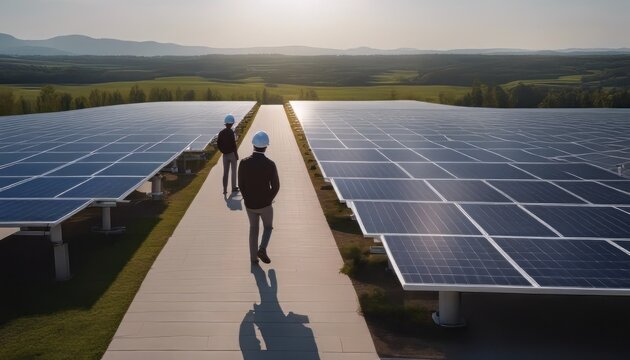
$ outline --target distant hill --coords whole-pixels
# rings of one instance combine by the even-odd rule
[[[606,48],[588,49],[533,50],[515,49],[505,49],[501,48],[491,49],[424,50],[411,48],[387,49],[376,49],[368,47],[360,47],[348,49],[336,49],[299,46],[233,48],[216,48],[200,46],[186,46],[170,43],[162,43],[151,41],[128,41],[113,39],[97,39],[81,35],[73,35],[59,36],[43,40],[26,40],[18,39],[8,34],[0,33],[0,54],[9,55],[41,55],[45,56],[70,55],[115,56],[123,55],[134,56],[191,56],[221,54],[230,55],[253,54],[272,54],[306,56],[329,55],[408,55],[431,54],[471,54],[494,55],[595,55],[630,54],[630,48],[610,49]]]

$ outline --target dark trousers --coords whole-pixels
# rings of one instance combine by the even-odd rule
[[[231,178],[232,188],[237,188],[237,161],[235,153],[231,152],[233,153],[223,154],[223,166],[224,170],[223,175],[223,187],[226,191],[227,187],[229,171],[231,170]]]
[[[257,250],[266,250],[270,239],[273,227],[272,228],[273,218],[273,209],[271,205],[260,209],[252,209],[246,208],[247,213],[250,225],[249,238],[250,256],[251,260],[257,260]],[[263,232],[260,244],[258,247],[259,224],[261,219],[263,223]]]

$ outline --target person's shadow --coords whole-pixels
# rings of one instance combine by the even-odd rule
[[[242,200],[243,200],[239,193],[232,193],[228,195],[226,194],[224,195],[224,199],[228,208],[233,211],[242,211],[243,207],[242,206]]]
[[[267,276],[262,268],[257,265],[252,265],[251,271],[255,277],[261,300],[260,304],[254,304],[252,309],[248,311],[240,325],[239,338],[240,347],[244,360],[275,359],[294,359],[297,352],[300,360],[320,360],[318,350],[312,330],[304,325],[310,322],[307,316],[290,312],[285,315],[278,301],[277,294],[277,281],[274,268],[268,271],[269,285],[267,281]],[[262,341],[256,336],[256,327],[260,332]]]

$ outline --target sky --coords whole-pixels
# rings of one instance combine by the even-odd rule
[[[266,46],[300,45],[343,49],[364,46],[384,49],[407,48],[430,49],[493,48],[548,49],[610,47],[630,47],[630,0],[177,0],[0,0],[0,31],[24,39],[44,39],[59,35],[80,34],[98,38],[111,38],[140,41],[148,40],[224,48]]]

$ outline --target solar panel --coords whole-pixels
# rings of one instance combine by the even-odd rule
[[[630,251],[630,241],[615,241],[614,243],[619,246],[628,251],[629,253]]]
[[[335,186],[339,193],[342,200],[358,200],[362,199],[375,200],[394,200],[417,201],[440,201],[439,197],[423,180],[402,180],[380,179],[340,179],[334,179]]]
[[[400,163],[399,165],[415,178],[420,179],[450,179],[454,177],[446,171],[440,166],[433,163]]]
[[[164,163],[169,161],[176,157],[176,154],[173,154],[173,152],[153,152],[151,153],[148,152],[144,153],[132,153],[119,160],[123,163],[132,162],[151,162]]]
[[[0,188],[3,188],[21,181],[27,179],[29,179],[25,177],[0,177]]]
[[[119,199],[125,196],[127,193],[136,188],[144,182],[144,177],[93,177],[79,185],[68,190],[58,196],[62,198],[113,199]]]
[[[444,147],[436,143],[426,140],[401,140],[400,142],[407,147],[421,150],[426,149],[443,149]]]
[[[349,162],[353,161],[364,162],[386,162],[389,160],[376,150],[366,149],[355,150],[357,149],[343,151],[327,149],[317,149],[313,151],[319,161],[340,161]]]
[[[601,181],[602,184],[612,187],[630,194],[630,180],[620,180],[618,181]]]
[[[450,140],[446,141],[433,141],[437,144],[450,149],[455,149],[459,150],[464,149],[475,149],[475,147],[469,143],[463,141],[459,141]]]
[[[495,240],[507,254],[541,286],[550,287],[612,288],[630,289],[630,256],[607,242],[600,240],[569,240],[547,239],[508,239],[496,238]]]
[[[50,198],[55,197],[61,193],[68,190],[77,185],[88,180],[88,178],[78,177],[40,177],[9,188],[0,192],[0,198]]]
[[[338,178],[336,177],[347,178],[409,178],[399,167],[391,163],[370,163],[336,162],[320,162],[321,167],[325,177]]]
[[[178,152],[182,150],[187,150],[189,147],[189,143],[158,143],[152,146],[143,151],[152,152]]]
[[[80,162],[115,162],[119,160],[128,155],[128,153],[92,153],[92,154],[81,159],[77,161]]]
[[[111,163],[88,163],[79,162],[66,165],[53,172],[52,172],[47,175],[54,176],[91,176],[104,169],[111,165]]]
[[[481,162],[509,162],[510,160],[495,153],[486,150],[480,149],[462,149],[458,151]]]
[[[343,143],[342,143],[338,140],[310,140],[309,143],[311,147],[311,148],[315,149],[324,148],[324,149],[329,148],[346,148]]]
[[[528,209],[566,237],[585,237],[608,238],[630,238],[630,214],[614,208],[610,207],[570,206],[527,206]]]
[[[367,234],[439,234],[480,235],[480,233],[476,228],[455,205],[439,203],[404,203],[356,201],[353,205],[355,212]]]
[[[429,161],[417,153],[411,150],[407,149],[379,149],[378,151],[390,160],[396,162],[424,162]]]
[[[573,181],[569,182],[558,182],[557,184],[561,187],[583,198],[592,203],[599,204],[630,205],[630,195],[610,188],[594,182],[584,181]]]
[[[150,163],[138,162],[134,163],[132,162],[126,163],[120,162],[112,165],[98,172],[97,175],[102,176],[113,176],[117,175],[122,176],[142,176],[147,177],[159,170],[162,164],[158,163]]]
[[[340,199],[347,201],[365,235],[381,237],[396,273],[405,289],[550,293],[583,293],[630,294],[628,273],[606,274],[609,269],[624,269],[623,265],[608,267],[598,256],[616,258],[630,248],[630,182],[617,174],[615,165],[630,161],[630,144],[625,134],[630,133],[629,110],[569,110],[475,109],[445,106],[409,101],[371,102],[338,102],[290,102],[325,176],[331,181]],[[513,244],[548,247],[549,257],[540,272],[526,262],[543,258],[543,251],[532,255]],[[561,255],[565,249],[574,249],[574,257]],[[376,156],[366,151],[378,151],[386,160]],[[555,271],[563,276],[547,276]],[[493,274],[484,278],[483,271]],[[355,147],[370,147],[360,151]]]
[[[544,157],[532,154],[524,150],[516,149],[496,149],[492,151],[499,155],[509,159],[515,162],[549,162],[553,161]]]
[[[450,180],[429,180],[429,182],[447,201],[470,202],[512,202],[488,185],[482,181],[472,180],[460,180],[456,181]]]
[[[348,148],[352,149],[353,148],[360,149],[371,148],[375,148],[379,147],[375,144],[367,140],[351,140],[343,139],[342,141],[344,145]]]
[[[59,223],[75,213],[88,206],[91,201],[87,200],[0,200],[0,225],[7,226],[34,225],[46,225]]]
[[[139,149],[145,143],[113,143],[108,145],[97,148],[99,152],[109,153],[127,153],[135,151]]]
[[[578,144],[570,143],[558,143],[550,145],[550,147],[572,154],[582,154],[589,153],[593,152],[593,150],[589,148],[582,146]]]
[[[463,204],[463,208],[489,235],[494,236],[556,236],[552,231],[518,206],[512,205],[471,204]]]
[[[559,164],[515,164],[515,166],[524,170],[542,179],[549,180],[577,180],[581,179],[600,180],[609,180],[622,179],[613,173],[596,167],[589,164],[582,163],[570,164]]]
[[[60,152],[44,152],[46,153],[41,153],[22,160],[22,162],[68,162],[76,160],[80,158],[88,155],[90,153]]]
[[[477,160],[451,149],[418,149],[415,151],[424,157],[432,161],[446,161],[459,162],[466,161],[473,162]]]
[[[41,175],[66,164],[62,163],[17,163],[0,169],[0,176],[30,176]]]
[[[480,237],[417,236],[392,236],[388,235],[383,238],[389,255],[399,271],[403,279],[403,285],[473,285],[522,286],[531,287],[530,283],[493,247],[487,239]]]
[[[513,199],[517,202],[526,203],[572,203],[576,204],[585,203],[584,201],[550,182],[542,181],[489,181],[489,183]]]
[[[370,135],[368,138],[376,145],[380,148],[387,149],[405,148],[405,146],[399,142],[398,141],[390,140],[378,140],[378,136]]]
[[[70,143],[68,144],[64,144],[54,148],[54,152],[83,152],[88,153],[96,150],[104,146],[102,143]]]
[[[33,155],[34,155],[34,153],[28,154],[30,153],[21,153],[7,152],[5,153],[0,153],[0,165],[3,165],[12,163]],[[0,151],[4,151],[1,148]]]
[[[533,177],[522,171],[508,164],[490,163],[440,163],[440,166],[458,178],[463,179],[532,179]]]

